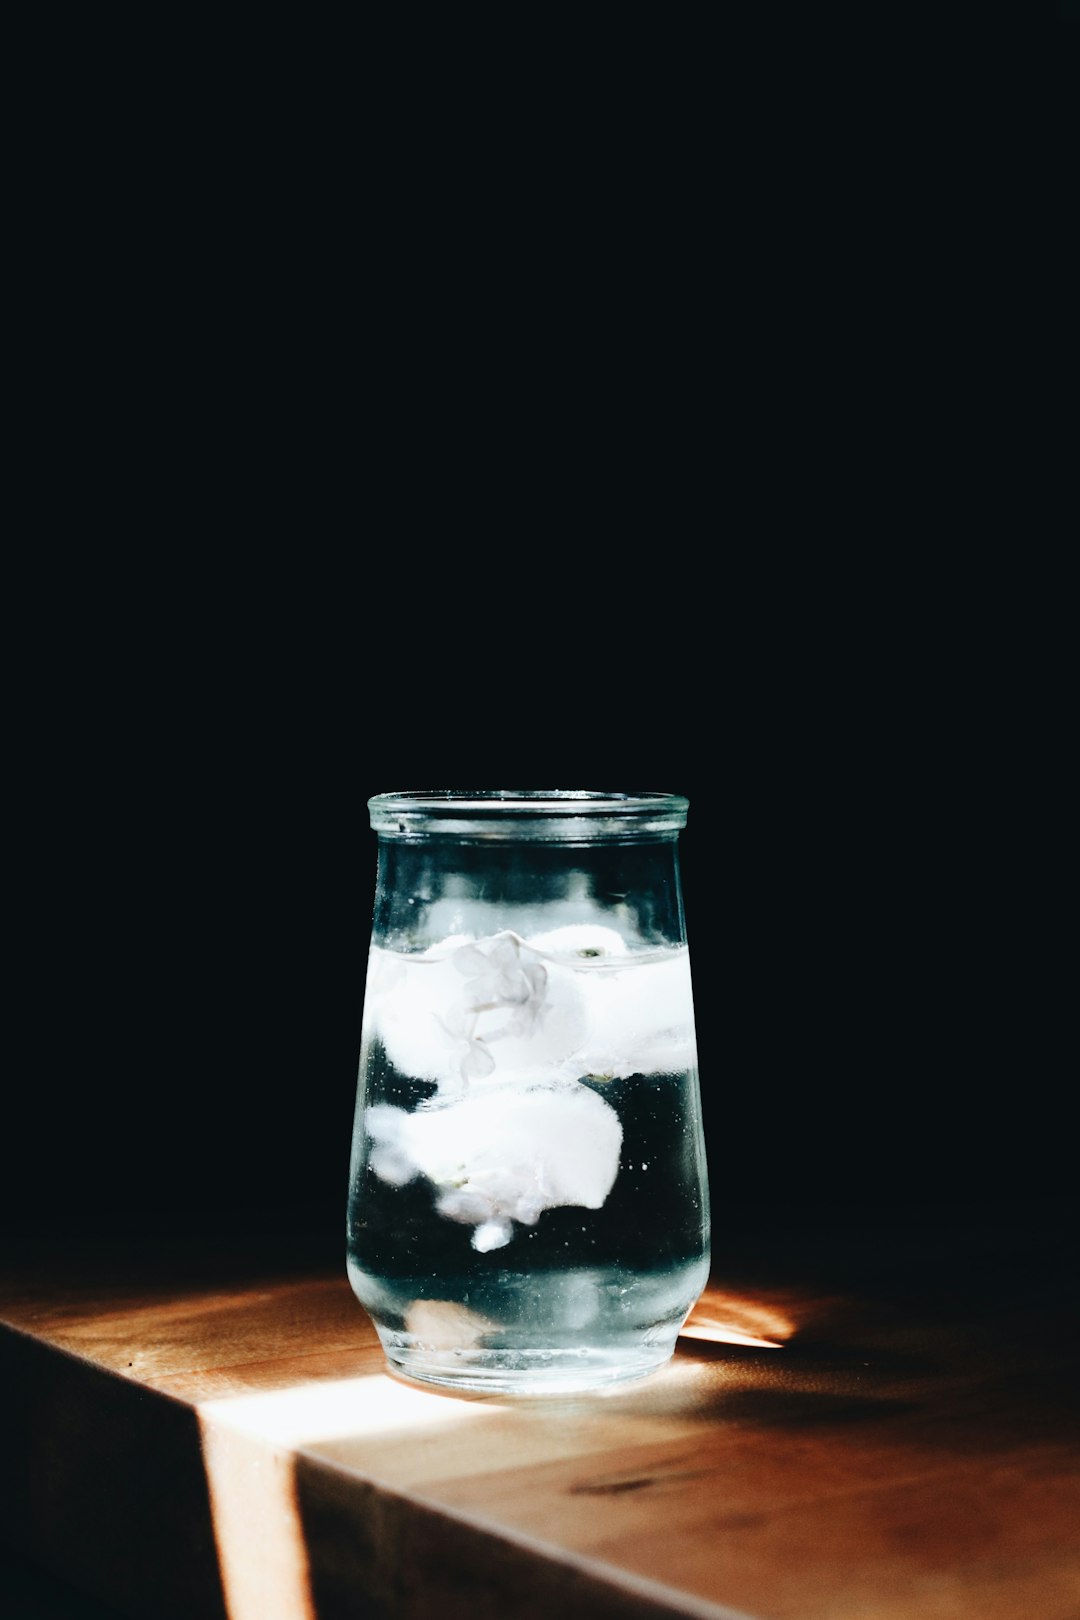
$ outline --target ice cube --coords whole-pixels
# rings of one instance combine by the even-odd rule
[[[439,1349],[466,1348],[476,1344],[484,1333],[491,1331],[493,1323],[455,1301],[418,1300],[407,1309],[405,1320],[406,1331],[426,1348]]]
[[[454,971],[450,957],[428,953],[413,956],[387,952],[373,946],[364,1014],[365,1033],[375,1035],[382,1041],[391,1062],[401,1072],[412,1077],[451,1084],[461,1081],[461,1066],[468,1053],[467,1043],[448,1034],[440,1015],[460,993],[460,978]]]
[[[453,1089],[495,1073],[504,1080],[556,1066],[582,1044],[587,1034],[582,993],[573,973],[546,960],[509,930],[484,940],[439,948],[414,957],[394,956],[392,965],[377,964],[370,975],[364,1025],[382,1041],[391,1062],[403,1073]],[[372,958],[389,955],[373,947]]]
[[[655,959],[635,963],[631,957],[625,969],[604,967],[579,975],[585,999],[588,1038],[577,1056],[578,1072],[623,1078],[632,1074],[675,1073],[696,1065],[695,1027],[689,959],[686,950],[674,950]]]
[[[509,1243],[513,1234],[512,1222],[505,1219],[483,1221],[475,1230],[472,1240],[472,1246],[480,1252],[488,1252],[504,1246]]]
[[[472,1244],[482,1250],[503,1246],[512,1236],[511,1220],[533,1225],[545,1209],[569,1205],[598,1209],[606,1199],[617,1174],[623,1128],[613,1108],[590,1089],[572,1081],[549,1086],[512,1082],[496,1084],[441,1106],[422,1107],[413,1113],[382,1104],[367,1111],[366,1124],[373,1143],[371,1169],[393,1185],[401,1184],[403,1166],[428,1178],[437,1189],[436,1206],[446,1218],[476,1226]]]

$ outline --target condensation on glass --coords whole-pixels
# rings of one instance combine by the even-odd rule
[[[375,1323],[390,1365],[413,1378],[466,1389],[534,1393],[584,1390],[648,1374],[670,1359],[681,1326],[705,1285],[709,1260],[709,1209],[689,955],[685,933],[677,841],[687,817],[687,799],[663,793],[484,790],[387,793],[368,801],[378,858],[347,1211],[347,1266],[354,1292]]]

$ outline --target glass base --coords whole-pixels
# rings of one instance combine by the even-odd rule
[[[382,1339],[390,1368],[410,1380],[465,1391],[514,1395],[560,1395],[595,1391],[648,1377],[670,1361],[675,1343],[662,1347],[648,1345],[629,1352],[625,1347],[609,1349],[585,1347],[578,1349],[479,1349],[441,1350],[389,1343]]]

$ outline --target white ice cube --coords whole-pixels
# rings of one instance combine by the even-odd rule
[[[511,1220],[534,1225],[545,1209],[570,1205],[596,1209],[604,1204],[617,1173],[623,1130],[614,1109],[593,1091],[574,1082],[546,1086],[510,1082],[491,1084],[447,1104],[409,1112],[383,1104],[367,1110],[366,1127],[372,1140],[371,1164],[376,1174],[395,1185],[422,1173],[437,1189],[436,1206],[446,1218],[475,1226],[473,1245],[484,1250],[509,1242]]]
[[[374,1034],[382,1041],[390,1060],[398,1070],[411,1077],[461,1086],[462,1064],[468,1056],[468,1044],[448,1033],[443,1016],[460,994],[461,981],[448,955],[404,955],[373,948],[364,1009],[365,1034]]]
[[[573,973],[528,947],[516,934],[509,931],[473,943],[450,942],[418,956],[397,955],[373,948],[365,1012],[365,1027],[382,1041],[393,1066],[412,1077],[433,1080],[452,1091],[496,1073],[501,1080],[536,1074],[561,1063],[584,1042],[587,1034],[582,993]]]
[[[602,966],[579,976],[584,992],[588,1030],[586,1045],[575,1055],[579,1072],[624,1078],[632,1074],[676,1073],[696,1065],[694,1016],[689,958],[686,950],[674,950],[651,960],[635,963],[631,957],[626,968]]]

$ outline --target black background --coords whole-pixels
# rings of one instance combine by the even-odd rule
[[[1075,1180],[1058,1098],[1076,1064],[1058,1033],[1070,992],[1055,934],[1062,662],[1057,545],[1072,525],[1053,488],[1069,412],[1071,7],[944,11],[932,29],[894,16],[828,36],[809,14],[695,40],[678,32],[563,49],[565,97],[528,91],[515,69],[454,103],[438,131],[411,116],[438,74],[436,46],[369,41],[361,91],[344,62],[300,102],[273,89],[241,130],[203,106],[172,152],[129,121],[91,186],[75,141],[48,159],[60,224],[26,396],[41,466],[35,536],[15,580],[11,735],[14,1009],[0,1210],[5,1231],[67,1235],[310,1231],[329,1257],[340,1254],[375,853],[364,804],[372,792],[437,785],[668,789],[692,801],[681,849],[717,1230],[898,1215],[931,1231],[942,1209],[1060,1209]]]
[[[719,1240],[753,1227],[902,1219],[923,1224],[982,1206],[1052,1209],[1071,1189],[1071,1150],[1052,1122],[1055,1058],[1032,1033],[1029,967],[992,878],[993,843],[978,830],[967,791],[937,780],[890,795],[877,783],[878,751],[856,746],[845,723],[806,758],[779,739],[767,770],[702,716],[697,678],[674,673],[662,685],[656,710],[684,716],[679,724],[648,726],[588,775],[591,735],[561,773],[559,740],[525,751],[542,762],[529,779],[514,756],[508,785],[662,788],[687,793],[692,804],[681,857],[693,967],[710,1172]],[[270,753],[215,765],[158,792],[121,777],[135,805],[108,805],[120,821],[75,844],[92,873],[67,868],[71,882],[49,907],[53,965],[5,1194],[5,1219],[17,1231],[144,1241],[157,1228],[174,1239],[309,1233],[329,1261],[340,1254],[376,849],[364,805],[369,792],[452,782],[420,737],[378,774],[361,732],[368,703],[398,704],[374,671],[352,696],[358,723],[352,747],[331,752],[319,726],[276,731]],[[888,774],[920,771],[921,748],[898,759],[887,731]],[[783,715],[756,709],[753,724],[783,730]],[[634,670],[619,701],[638,706]],[[554,696],[557,717],[576,694]],[[501,785],[490,762],[484,785]]]

